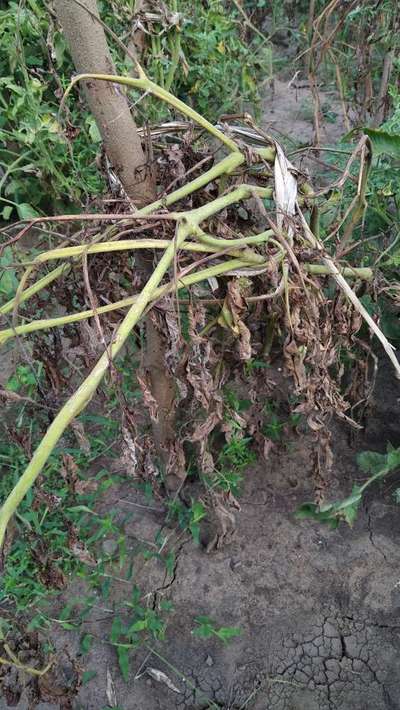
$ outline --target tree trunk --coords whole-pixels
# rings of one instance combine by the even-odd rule
[[[109,82],[99,81],[86,82],[84,89],[88,104],[97,124],[104,143],[106,152],[114,171],[118,176],[128,197],[139,206],[152,201],[154,189],[152,185],[140,139],[125,96],[117,86]],[[72,0],[55,0],[54,5],[57,17],[69,45],[72,58],[78,73],[95,73],[112,74],[116,73],[103,28],[92,15],[99,16],[96,0],[82,0],[89,12]]]
[[[118,87],[109,82],[93,81],[86,84],[85,93],[90,108],[102,136],[107,154],[128,196],[139,206],[150,202],[155,199],[155,187],[144,170],[145,160],[139,136],[126,99]],[[145,367],[148,373],[152,393],[158,405],[158,421],[153,423],[153,436],[158,456],[165,470],[169,471],[175,436],[174,424],[175,416],[174,404],[175,394],[175,385],[166,368],[165,357],[167,343],[149,315],[146,319],[146,348]],[[96,73],[115,74],[115,70],[111,57],[103,27],[85,10],[72,0],[54,0],[57,17],[69,44],[73,61],[78,73]],[[138,254],[136,257],[138,265],[148,274],[152,273],[153,259],[147,260],[144,255]],[[96,0],[82,0],[89,11],[98,16]],[[166,480],[167,488],[174,488],[176,484],[170,485],[171,475]]]

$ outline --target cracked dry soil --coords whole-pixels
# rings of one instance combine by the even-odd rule
[[[124,683],[118,670],[115,651],[108,643],[111,616],[94,610],[78,634],[58,631],[55,640],[60,654],[86,670],[95,669],[98,675],[75,693],[70,705],[40,703],[37,710],[55,710],[64,706],[76,710],[102,710],[109,707],[107,696],[107,674],[111,674],[115,685],[115,703],[124,710],[203,710],[210,708],[233,710],[400,710],[400,511],[393,501],[392,490],[400,484],[398,475],[372,490],[352,529],[345,525],[334,531],[307,521],[298,521],[292,516],[298,505],[312,496],[311,443],[307,435],[296,435],[285,450],[275,450],[268,461],[247,471],[234,541],[209,555],[204,550],[212,531],[202,530],[204,546],[196,547],[191,541],[181,544],[172,576],[166,579],[164,565],[151,559],[134,580],[142,589],[154,592],[149,599],[170,599],[173,604],[165,642],[154,646],[164,660],[142,648],[131,658],[129,683]],[[351,445],[346,430],[335,430],[335,466],[330,486],[330,499],[345,494],[361,476],[355,465],[355,451],[383,447],[389,437],[394,445],[400,445],[400,433],[392,423],[398,421],[400,386],[387,368],[379,374],[375,397],[364,435]],[[152,541],[163,517],[155,511],[138,507],[124,527],[131,550],[143,540]],[[228,644],[192,636],[195,615],[208,615],[220,625],[240,627],[242,634]],[[127,485],[114,492],[115,498],[104,503],[110,507],[119,503],[125,511],[129,503],[144,503],[137,492]],[[97,639],[89,653],[83,657],[79,654],[79,637],[83,633],[93,633]],[[145,672],[148,666],[166,673],[175,687],[174,691]],[[121,600],[128,590],[121,589]],[[68,593],[78,595],[79,588]],[[20,710],[29,707],[20,702]]]

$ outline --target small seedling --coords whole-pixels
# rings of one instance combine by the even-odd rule
[[[241,634],[241,630],[236,627],[217,627],[214,621],[209,616],[197,616],[194,620],[197,625],[192,631],[193,635],[199,638],[206,639],[215,636],[224,643],[227,643]]]

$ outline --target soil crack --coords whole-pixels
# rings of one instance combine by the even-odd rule
[[[367,527],[369,538],[371,544],[382,556],[386,562],[388,561],[385,552],[375,543],[373,529],[372,515],[370,514],[368,506],[366,509],[367,525]]]

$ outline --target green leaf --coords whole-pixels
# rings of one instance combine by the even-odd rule
[[[319,522],[328,524],[333,529],[337,527],[339,523],[339,521],[333,513],[333,507],[331,504],[326,510],[321,510],[317,504],[309,502],[305,502],[299,507],[295,513],[295,517],[298,519],[302,519],[311,518]]]
[[[120,637],[123,633],[123,627],[122,622],[119,616],[114,616],[114,618],[112,624],[110,636],[110,641],[112,644],[116,644],[119,640]]]
[[[219,638],[225,643],[226,643],[233,638],[238,636],[241,635],[241,629],[240,629],[236,627],[221,627],[216,632]]]
[[[393,447],[392,449],[388,449],[387,458],[387,466],[389,471],[392,471],[400,467],[400,448],[394,449]]]
[[[373,149],[373,154],[376,156],[383,154],[387,154],[394,158],[400,158],[400,134],[392,134],[379,129],[367,128],[363,128],[363,132],[370,138]]]
[[[102,139],[100,132],[96,123],[94,119],[91,116],[87,118],[88,128],[89,135],[93,142],[95,143],[99,143],[103,140]]]
[[[142,619],[144,620],[139,620],[135,622],[129,627],[128,631],[129,635],[140,631],[146,630],[148,626],[148,622],[147,619]]]
[[[125,682],[128,682],[129,676],[129,651],[126,647],[118,646],[117,649],[118,661],[121,673],[123,678]]]
[[[206,511],[205,507],[201,501],[196,501],[192,504],[191,511],[192,522],[196,523],[198,522],[205,517],[206,513]]]
[[[8,221],[11,215],[13,210],[13,206],[8,205],[6,206],[5,206],[2,212],[2,218],[4,221]]]
[[[55,32],[53,41],[53,45],[57,63],[59,67],[63,64],[64,56],[67,46],[64,36],[61,32]]]
[[[358,454],[357,459],[358,466],[366,473],[370,473],[375,474],[387,466],[387,459],[386,454],[381,454],[377,452],[370,451],[366,451]]]
[[[191,533],[194,542],[198,545],[200,544],[200,527],[198,523],[190,523],[189,525],[189,529]]]
[[[173,575],[175,565],[175,561],[176,557],[174,552],[170,550],[164,559],[165,566],[168,574],[171,576]]]
[[[196,627],[192,630],[192,634],[197,637],[202,638],[208,638],[213,635],[213,630],[212,626],[205,625],[201,625],[197,627]]]
[[[199,626],[194,628],[192,631],[192,634],[200,638],[208,638],[213,635],[214,631],[214,622],[207,616],[197,616],[194,620]]]
[[[84,654],[88,653],[92,645],[94,637],[90,634],[86,634],[81,638],[80,643],[80,650],[82,654]]]
[[[21,220],[27,220],[39,217],[41,215],[28,203],[19,203],[16,208],[18,215]]]
[[[84,671],[82,675],[82,685],[84,685],[86,684],[95,677],[97,676],[97,671],[93,670],[87,670],[89,671]]]

